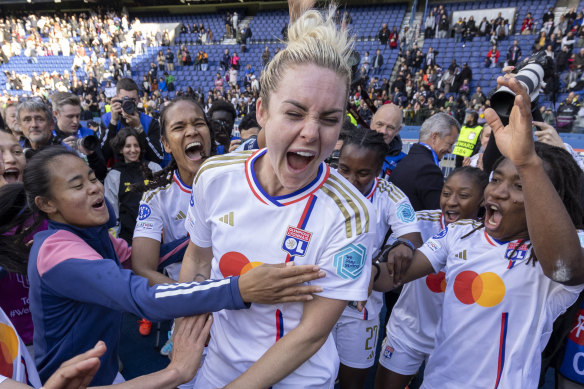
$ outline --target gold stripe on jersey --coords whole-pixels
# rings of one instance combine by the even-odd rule
[[[242,159],[238,159],[230,161],[224,162],[220,162],[219,160],[206,162],[198,171],[194,181],[194,184],[196,184],[201,174],[205,171],[213,168],[225,166],[246,163],[244,162],[248,159],[246,158],[240,158]]]
[[[324,193],[333,199],[339,208],[345,219],[346,238],[351,238],[352,234],[351,217],[340,198],[332,191],[328,188],[326,186],[322,186],[321,189]]]
[[[356,234],[359,235],[363,232],[362,229],[361,217],[359,209],[356,204],[354,200],[336,184],[333,182],[326,182],[333,188],[342,196],[352,209],[355,215],[356,229]]]
[[[436,222],[441,220],[442,214],[441,210],[424,210],[420,211],[416,211],[416,219],[419,221],[429,221]]]
[[[390,198],[395,204],[407,196],[396,186],[392,183],[386,181],[381,178],[378,182],[378,188],[377,190],[381,193],[386,192]]]
[[[152,198],[159,192],[163,190],[165,190],[171,187],[172,186],[172,182],[164,186],[153,189],[144,193],[142,200],[143,202],[148,203],[149,203]]]
[[[416,216],[416,219],[419,221],[429,221],[436,222],[440,221],[440,217],[436,218],[432,217],[418,216]]]
[[[355,188],[351,189],[344,184],[339,178],[333,175],[330,175],[327,181],[331,180],[335,181],[339,184],[350,194],[351,194],[354,199],[356,199],[364,213],[365,225],[365,233],[369,232],[369,214],[368,209],[362,199],[360,195],[355,193]],[[356,211],[358,219],[356,219],[360,221],[360,215]]]
[[[248,159],[250,153],[246,153],[248,154],[226,154],[213,156],[209,158],[204,162],[208,163],[212,163],[220,161],[224,161],[242,159]]]

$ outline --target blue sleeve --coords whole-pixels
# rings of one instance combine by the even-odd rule
[[[232,277],[221,280],[209,280],[199,283],[195,282],[170,284],[161,284],[150,287],[147,279],[136,275],[132,271],[119,268],[113,260],[107,259],[100,260],[70,259],[57,264],[42,276],[43,283],[56,294],[66,298],[71,298],[80,302],[101,305],[113,309],[132,313],[140,317],[145,317],[152,321],[168,320],[176,317],[187,316],[228,309],[240,309],[247,308],[240,295],[238,285],[238,277]]]

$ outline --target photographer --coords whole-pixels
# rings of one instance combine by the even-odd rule
[[[207,113],[208,119],[210,120],[212,129],[217,145],[217,154],[223,154],[229,151],[230,144],[236,116],[236,112],[233,106],[230,102],[223,100],[216,100]]]
[[[137,105],[139,101],[138,86],[131,78],[123,78],[116,84],[116,96],[112,99],[111,108],[111,112],[104,114],[101,118],[104,129],[104,134],[101,141],[101,147],[106,161],[115,156],[109,143],[121,128],[128,127],[135,129],[146,145],[146,160],[158,163],[162,162],[163,154],[160,136],[160,126],[157,120],[145,114],[138,112]]]
[[[80,125],[81,107],[81,102],[79,97],[71,93],[63,92],[53,94],[52,99],[53,114],[56,120],[55,126],[53,130],[53,135],[56,143],[61,143],[67,147],[77,151],[83,157],[85,157],[99,180],[103,181],[107,174],[107,169],[105,160],[99,146],[99,140],[95,133],[90,129]]]
[[[256,119],[256,111],[252,111],[252,112],[245,116],[241,121],[238,128],[241,137],[232,139],[229,148],[229,152],[237,150],[245,150],[258,149],[258,135],[261,129]]]

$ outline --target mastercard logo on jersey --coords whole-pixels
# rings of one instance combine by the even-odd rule
[[[253,268],[259,266],[264,263],[257,261],[250,261],[244,254],[237,252],[233,251],[225,253],[220,259],[219,262],[219,269],[224,277],[234,276],[238,276],[244,274]]]
[[[15,360],[18,354],[19,344],[17,336],[14,330],[6,324],[0,323],[0,375],[11,378],[13,375]]]
[[[456,277],[453,286],[454,294],[461,303],[468,305],[476,304],[483,307],[493,307],[499,304],[504,299],[505,293],[505,285],[500,276],[492,272],[487,272],[479,274],[473,271],[462,271]]]

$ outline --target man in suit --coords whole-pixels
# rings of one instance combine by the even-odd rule
[[[395,168],[389,179],[406,194],[415,210],[436,209],[440,208],[440,196],[444,181],[444,177],[439,165],[440,160],[447,154],[452,152],[453,146],[457,139],[460,128],[460,124],[452,117],[445,113],[438,113],[425,120],[420,130],[419,143],[413,144],[408,154],[403,158]]]
[[[383,64],[383,57],[381,54],[380,48],[376,50],[376,55],[374,56],[373,63],[374,74],[378,76],[381,72]]]

